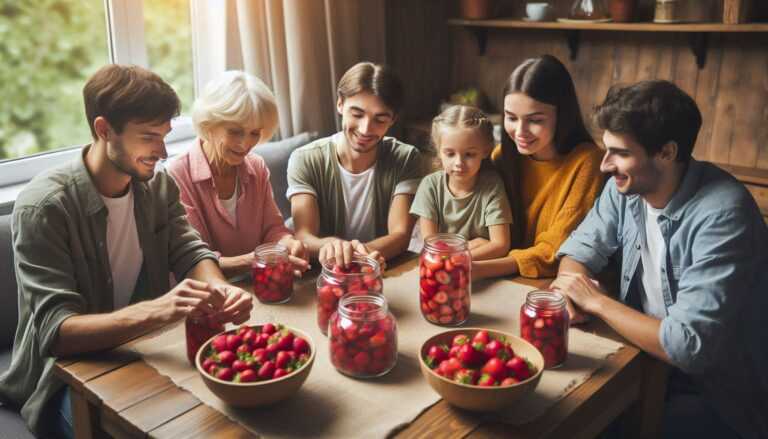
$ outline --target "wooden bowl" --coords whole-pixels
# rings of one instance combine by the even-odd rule
[[[481,412],[496,411],[507,406],[533,391],[538,384],[544,367],[544,360],[542,355],[532,344],[517,336],[505,332],[489,329],[485,329],[492,338],[504,337],[517,355],[521,356],[533,364],[537,373],[522,382],[508,386],[483,387],[455,382],[439,375],[425,364],[424,359],[430,347],[434,345],[444,344],[451,345],[452,340],[456,335],[465,334],[471,338],[476,333],[485,328],[461,328],[446,331],[431,337],[423,343],[419,353],[419,361],[422,374],[433,389],[447,402],[462,409]]]
[[[213,340],[218,334],[212,337],[201,346],[196,355],[196,367],[204,382],[211,392],[228,404],[235,407],[256,407],[270,405],[286,399],[297,392],[308,376],[315,360],[317,346],[308,334],[295,328],[284,326],[296,335],[306,339],[310,347],[310,357],[306,364],[298,370],[279,378],[266,381],[260,381],[244,383],[238,383],[221,380],[208,374],[202,369],[203,353],[207,351]],[[251,325],[252,328],[260,330],[263,325]]]

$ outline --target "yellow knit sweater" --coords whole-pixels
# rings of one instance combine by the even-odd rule
[[[601,190],[605,180],[599,169],[602,152],[595,144],[583,143],[574,148],[569,154],[550,161],[539,161],[517,154],[507,154],[499,144],[491,155],[493,163],[504,179],[508,197],[513,208],[516,224],[513,228],[513,250],[508,254],[514,257],[518,265],[520,275],[531,278],[552,277],[556,275],[558,264],[555,257],[558,249],[574,229],[579,225],[593,205]]]

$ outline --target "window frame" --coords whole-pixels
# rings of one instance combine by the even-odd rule
[[[128,64],[138,65],[146,68],[148,65],[143,12],[143,1],[129,0],[104,0],[109,63]],[[92,140],[83,138],[84,144],[60,148],[31,155],[15,158],[0,162],[0,214],[4,213],[12,203],[21,186],[31,180],[35,175],[59,164],[76,158],[83,146]],[[180,154],[195,136],[190,116],[180,116],[172,120],[172,129],[165,139],[169,157]],[[191,74],[196,75],[198,68],[193,46],[193,68]],[[194,0],[190,0],[190,8],[194,10]],[[196,44],[193,38],[192,45]]]

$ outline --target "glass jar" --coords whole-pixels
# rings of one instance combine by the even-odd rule
[[[549,291],[535,290],[527,293],[526,302],[521,306],[520,317],[520,331],[521,337],[533,344],[543,355],[545,363],[545,368],[554,368],[562,365],[567,356],[568,347],[569,316],[566,306],[566,299],[561,293]]]
[[[293,292],[293,267],[290,261],[288,249],[283,244],[269,243],[258,246],[254,251],[254,260],[252,264],[253,290],[256,297],[261,303],[269,303],[274,304],[285,303],[291,299]]]
[[[329,324],[330,332],[329,342],[331,362],[337,370],[346,375],[358,378],[368,378],[381,376],[387,373],[395,366],[397,359],[397,330],[395,318],[388,310],[386,299],[380,295],[350,295],[341,298],[337,311],[331,316]]]
[[[317,322],[322,334],[327,335],[329,319],[336,310],[340,299],[347,294],[356,296],[367,295],[381,295],[383,287],[379,263],[374,259],[365,256],[355,255],[348,267],[344,268],[331,259],[323,264],[322,271],[317,280]]]
[[[604,20],[609,18],[606,8],[602,0],[575,0],[570,11],[570,18],[580,20]]]
[[[224,324],[217,321],[207,315],[189,315],[185,320],[185,329],[188,361],[195,368],[195,358],[198,351],[203,344],[209,339],[215,335],[225,330]]]
[[[429,323],[447,326],[456,326],[465,322],[469,316],[471,299],[471,256],[467,241],[461,234],[434,234],[426,239],[420,257],[420,306],[422,314]]]

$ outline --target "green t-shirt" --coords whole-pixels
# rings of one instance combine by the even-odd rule
[[[320,215],[320,227],[319,236],[344,236],[346,232],[346,208],[336,150],[336,135],[317,140],[294,151],[290,157],[287,170],[288,188],[286,196],[289,200],[294,194],[307,193],[316,197]],[[397,193],[413,194],[423,174],[424,162],[420,152],[415,147],[398,141],[391,137],[384,137],[378,146],[373,182],[371,219],[374,223],[375,236],[379,237],[388,234],[387,221],[392,199]]]
[[[503,182],[497,173],[492,169],[482,168],[478,175],[473,193],[462,197],[455,197],[448,188],[448,180],[445,172],[441,170],[426,176],[421,182],[411,207],[410,213],[434,221],[438,226],[439,232],[461,234],[467,239],[481,238],[490,239],[488,226],[503,224],[509,224],[513,222],[511,210]]]

